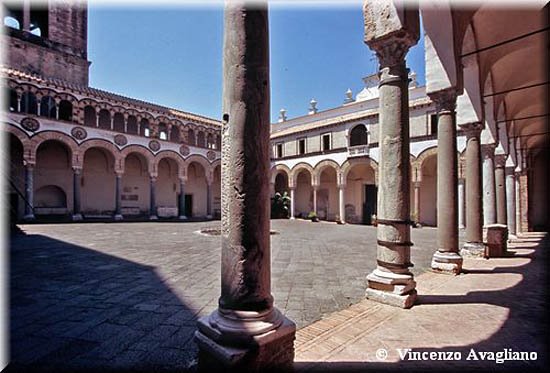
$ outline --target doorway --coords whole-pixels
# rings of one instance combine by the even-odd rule
[[[368,184],[364,186],[364,192],[365,198],[363,204],[363,213],[362,220],[363,224],[372,225],[372,215],[377,213],[377,185]]]

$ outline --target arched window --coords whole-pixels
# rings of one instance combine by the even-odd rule
[[[61,100],[59,106],[59,118],[60,120],[71,121],[72,119],[72,112],[73,108],[72,103],[66,100]]]
[[[124,117],[122,113],[115,113],[113,119],[113,127],[115,131],[120,132],[124,132]]]
[[[44,96],[41,100],[40,115],[41,116],[49,118],[54,118],[55,120],[56,114],[56,106],[55,101],[52,97],[48,96]]]
[[[174,125],[171,130],[170,135],[170,141],[178,143],[180,142],[179,130],[179,126],[175,125]]]
[[[220,135],[216,135],[216,149],[219,150],[221,149],[221,137]]]
[[[212,149],[214,149],[214,140],[213,135],[209,133],[207,136],[206,140],[207,148]]]
[[[36,97],[33,93],[29,92],[25,92],[22,96],[21,103],[21,112],[29,114],[33,114],[36,115],[37,113],[37,102]]]
[[[159,139],[163,140],[167,140],[167,127],[165,123],[160,123],[159,126]]]
[[[10,15],[7,15],[9,16],[4,17],[4,25],[11,28],[19,30],[21,29],[21,25],[18,19]]]
[[[368,144],[368,138],[367,131],[365,126],[361,124],[356,126],[351,130],[350,135],[350,146],[364,145]]]
[[[44,38],[48,38],[48,27],[49,23],[48,16],[48,6],[47,2],[38,2],[36,3],[31,3],[30,16],[30,23],[29,30],[31,34]]]
[[[137,122],[137,118],[135,116],[131,115],[129,115],[127,121],[127,133],[132,134],[138,134]]]
[[[200,147],[206,147],[205,139],[205,135],[204,132],[200,131],[197,136],[197,146]]]
[[[141,121],[140,126],[141,135],[147,137],[151,136],[150,135],[149,121],[147,119],[143,118]]]
[[[15,90],[11,89],[10,88],[8,92],[9,98],[8,107],[7,109],[11,112],[17,112],[18,107],[17,100],[17,94]]]
[[[3,2],[4,10],[4,17],[3,22],[5,26],[15,29],[20,30],[22,29],[23,21],[23,1],[19,2]]]
[[[85,126],[96,127],[97,123],[96,112],[95,108],[89,105],[84,108],[84,124]]]
[[[99,113],[99,127],[103,129],[110,129],[111,127],[111,116],[109,111],[105,109],[101,109]]]
[[[193,130],[194,129],[189,129],[188,132],[188,144],[191,145],[195,146],[196,145],[196,141],[195,134]]]

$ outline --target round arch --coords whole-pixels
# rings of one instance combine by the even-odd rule
[[[183,177],[184,175],[185,162],[183,158],[177,153],[173,151],[169,150],[163,150],[155,155],[153,163],[153,169],[158,171],[158,166],[161,160],[166,158],[174,160],[177,165],[178,169],[178,177]]]
[[[100,148],[106,151],[113,157],[114,161],[114,166],[115,172],[122,171],[121,167],[120,156],[120,152],[117,147],[110,142],[106,140],[98,139],[92,139],[86,141],[82,143],[78,149],[81,155],[80,159],[82,163],[83,162],[85,154],[90,148]]]
[[[30,159],[36,159],[36,153],[40,145],[49,140],[54,140],[64,144],[69,149],[71,160],[71,164],[74,166],[81,164],[80,155],[78,149],[78,144],[75,139],[68,135],[61,132],[53,131],[45,131],[35,135],[31,137],[31,141],[29,149],[30,154],[29,155]]]
[[[147,163],[147,168],[149,173],[154,173],[154,156],[152,152],[148,149],[143,146],[139,145],[131,145],[124,148],[120,151],[120,168],[123,172],[125,168],[125,161],[128,155],[132,153],[136,153],[141,155],[145,159]]]
[[[336,162],[332,160],[324,160],[317,163],[314,168],[314,172],[313,181],[316,186],[320,183],[320,178],[323,171],[327,168],[333,168],[336,173],[337,177],[337,180],[340,174],[341,170],[340,167],[337,162]]]
[[[279,164],[272,167],[270,172],[271,174],[270,182],[274,185],[276,177],[279,173],[283,172],[286,173],[286,178],[290,178],[291,171],[286,165],[282,164]]]
[[[306,171],[309,173],[310,177],[313,181],[314,170],[312,166],[306,163],[302,162],[301,162],[297,164],[291,169],[291,171],[289,181],[290,187],[295,187],[296,185],[296,179],[301,171]]]

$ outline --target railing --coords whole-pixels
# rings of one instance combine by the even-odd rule
[[[365,144],[365,145],[348,146],[348,155],[349,157],[353,157],[364,156],[369,154],[369,146]]]

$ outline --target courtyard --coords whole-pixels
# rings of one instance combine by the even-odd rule
[[[219,222],[167,223],[136,223],[95,223],[79,224],[21,225],[25,234],[12,237],[10,257],[10,286],[11,368],[66,370],[104,368],[115,369],[176,370],[194,366],[198,349],[192,339],[198,317],[210,314],[217,306],[220,278],[220,237],[197,233],[202,229],[219,227]],[[301,329],[333,312],[344,309],[364,299],[367,274],[376,267],[376,227],[304,221],[272,220],[272,291],[276,306]],[[414,274],[418,275],[429,268],[434,246],[436,230],[432,228],[412,229]]]

